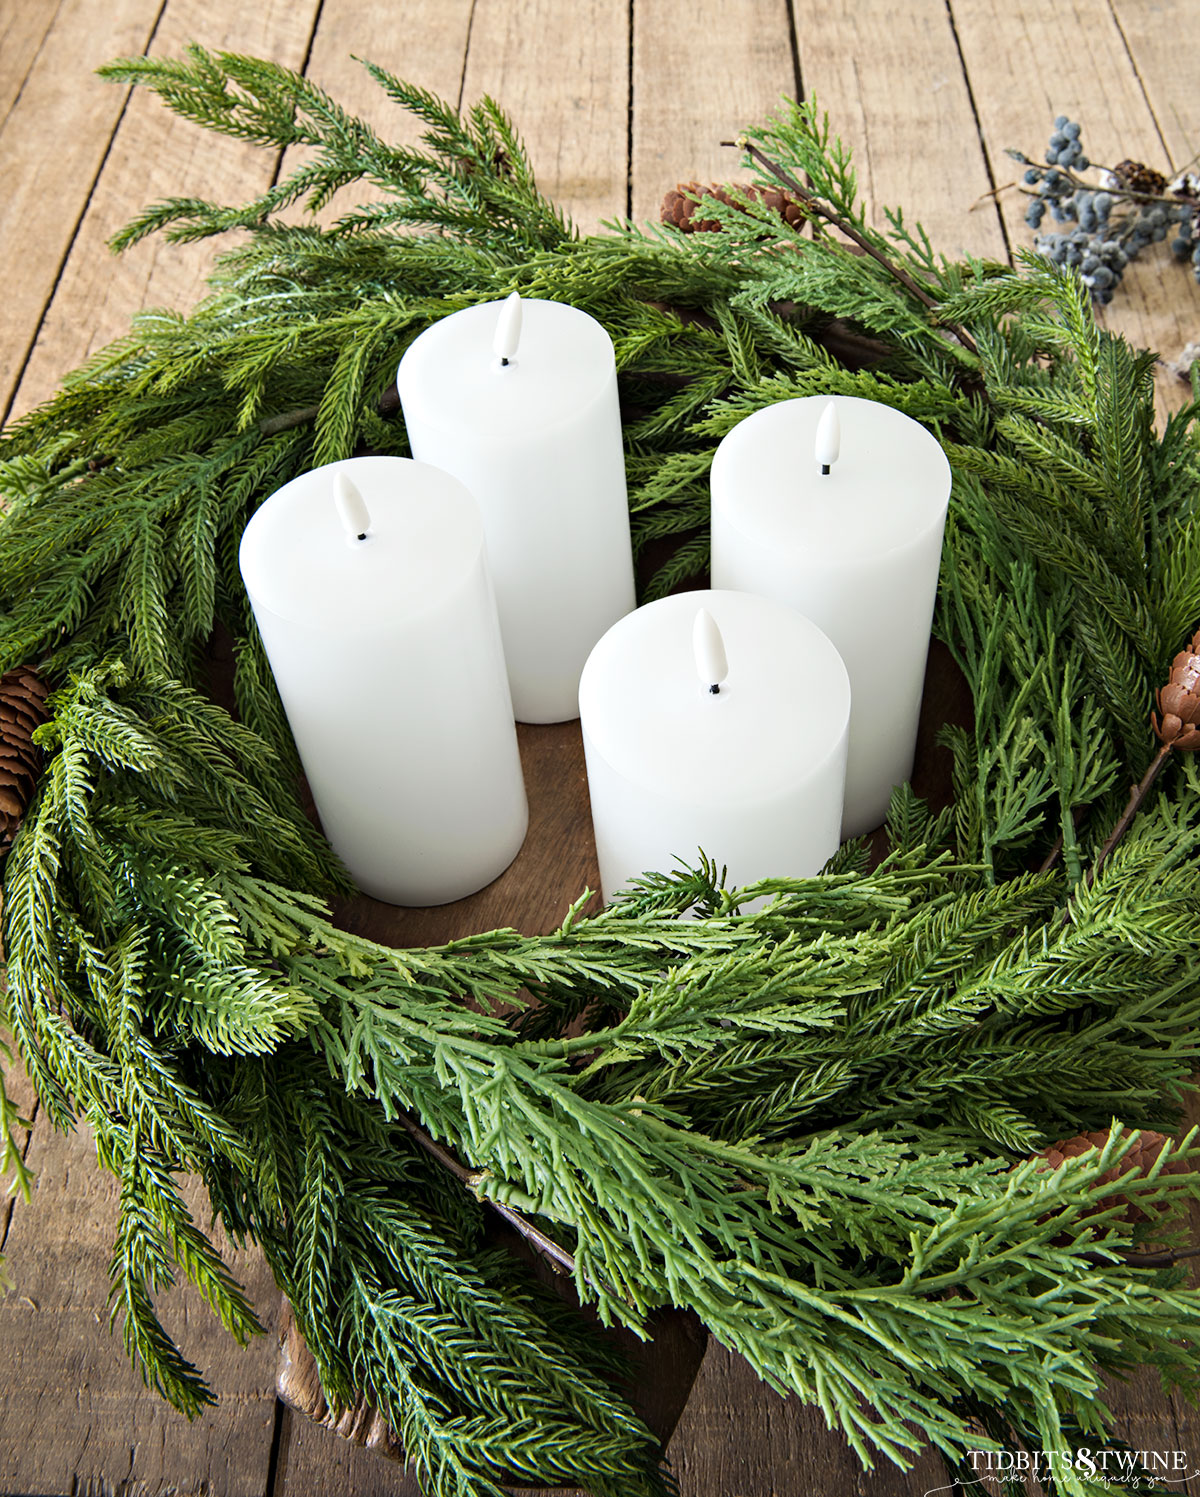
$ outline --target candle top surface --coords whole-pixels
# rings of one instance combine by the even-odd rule
[[[876,557],[906,546],[943,524],[951,487],[951,469],[943,449],[931,432],[895,408],[861,398],[823,395],[782,401],[757,411],[729,432],[718,447],[712,466],[712,502],[735,527],[756,535],[766,531],[774,544],[837,560]],[[831,400],[836,409],[840,438],[828,475],[821,472],[818,435]]]
[[[364,631],[418,616],[464,584],[476,566],[483,544],[482,524],[475,501],[460,482],[439,469],[405,458],[380,456],[353,459],[302,473],[271,495],[252,516],[242,536],[239,559],[246,586],[258,606],[295,622],[350,632]],[[365,541],[349,533],[337,500],[337,475],[347,477],[360,497],[369,522]]]
[[[596,645],[584,668],[580,686],[580,715],[592,747],[626,778],[686,800],[701,796],[723,804],[754,803],[797,785],[837,753],[849,723],[850,687],[844,664],[829,640],[810,620],[786,605],[745,593],[717,589],[676,594],[639,608],[618,621]],[[694,641],[696,615],[707,608],[721,634],[728,671],[716,695],[699,679]]]
[[[501,316],[512,317],[511,304],[501,301],[478,304],[440,319],[418,336],[402,356],[397,376],[397,386],[406,418],[439,427],[464,428],[501,435],[542,429],[573,417],[597,399],[612,380],[615,364],[612,342],[602,325],[588,314],[567,304],[535,299],[520,300],[519,334],[510,362],[504,367],[494,349]]]

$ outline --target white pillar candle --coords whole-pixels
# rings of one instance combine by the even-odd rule
[[[790,604],[809,616],[830,638],[846,662],[853,694],[843,836],[857,835],[883,822],[892,788],[910,778],[951,480],[950,466],[937,439],[923,427],[892,407],[858,398],[817,396],[781,402],[754,413],[726,435],[715,455],[711,474],[712,580],[714,587],[743,589]]]
[[[369,457],[323,467],[297,477],[268,498],[251,519],[240,543],[240,566],[253,611],[326,835],[359,885],[370,895],[393,903],[422,906],[457,900],[486,885],[512,861],[525,837],[527,806],[493,594],[487,574],[482,522],[471,496],[451,475],[405,458]]]
[[[415,340],[400,361],[397,384],[413,456],[456,475],[476,497],[483,516],[516,717],[523,722],[554,722],[577,717],[579,674],[592,646],[612,623],[635,606],[634,586],[621,428],[612,342],[601,325],[585,313],[562,303],[521,299],[515,294],[505,302],[484,303],[459,311],[431,326]]]
[[[772,876],[806,876],[816,873],[838,847],[850,706],[850,684],[838,653],[813,623],[789,607],[741,592],[712,591],[675,594],[631,612],[608,631],[587,660],[580,686],[581,721],[602,888],[608,900],[636,874],[695,863],[698,848],[727,868],[730,888]]]

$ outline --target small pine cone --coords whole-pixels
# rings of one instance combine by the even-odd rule
[[[1143,163],[1127,159],[1116,164],[1112,169],[1112,175],[1118,187],[1137,196],[1158,196],[1165,192],[1167,181],[1164,175]]]
[[[680,184],[665,194],[660,212],[660,221],[672,224],[684,233],[720,231],[722,225],[715,219],[698,216],[703,204],[697,198],[717,201],[729,206],[740,206],[735,200],[734,193],[764,205],[778,214],[785,223],[796,228],[808,217],[803,204],[793,195],[780,190],[752,186],[708,185],[693,182]]]
[[[1152,711],[1151,718],[1155,733],[1161,743],[1177,750],[1185,751],[1200,748],[1200,630],[1198,630],[1188,646],[1174,657],[1168,681],[1155,695],[1161,719]]]
[[[19,828],[41,772],[41,752],[32,741],[32,734],[50,715],[45,706],[49,690],[47,684],[30,667],[19,667],[0,675],[0,857],[7,852]]]
[[[1163,1134],[1143,1129],[1137,1140],[1116,1166],[1104,1172],[1099,1178],[1105,1182],[1115,1181],[1133,1170],[1141,1174],[1148,1173],[1169,1141]],[[1051,1145],[1032,1157],[1045,1161],[1041,1168],[1058,1169],[1066,1159],[1077,1157],[1093,1148],[1102,1149],[1110,1140],[1110,1129],[1078,1135]],[[1108,1197],[1095,1211],[1106,1210],[1115,1205],[1123,1205],[1125,1221],[1132,1225],[1150,1220],[1151,1216],[1133,1199],[1123,1195]],[[1186,1160],[1171,1157],[1163,1167],[1163,1174],[1186,1172],[1190,1166]]]

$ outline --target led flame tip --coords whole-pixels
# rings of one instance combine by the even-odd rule
[[[340,518],[349,539],[364,540],[370,527],[370,516],[362,496],[355,483],[341,470],[335,472],[333,482],[335,504]]]
[[[709,611],[702,607],[696,614],[693,627],[693,644],[696,669],[701,683],[707,687],[712,694],[718,694],[720,685],[728,675],[728,665],[723,639],[715,620]]]
[[[514,291],[502,304],[498,316],[493,341],[493,352],[503,365],[507,365],[515,357],[520,340],[522,324],[522,302],[519,293]]]
[[[826,405],[819,420],[816,434],[814,455],[823,475],[828,475],[840,454],[840,421],[835,400],[830,400]]]

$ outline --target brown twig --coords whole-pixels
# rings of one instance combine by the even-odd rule
[[[895,279],[930,310],[936,312],[937,301],[910,273],[880,250],[852,224],[800,183],[749,140],[740,138],[736,141],[726,141],[721,144],[741,149],[792,192],[813,212],[830,223],[877,262]],[[978,347],[968,333],[957,324],[946,322],[941,324],[954,335],[968,352],[978,356]]]
[[[1001,193],[1018,186],[1018,182],[1014,181],[994,187],[980,194],[970,205],[967,211],[972,212],[986,201],[997,199]]]
[[[1170,755],[1172,744],[1164,743],[1160,747],[1141,781],[1131,789],[1124,811],[1101,848],[1095,861],[1084,877],[1084,887],[1091,887],[1106,860],[1126,834]]]
[[[1200,1256],[1200,1247],[1179,1250],[1166,1250],[1148,1253],[1124,1252],[1120,1255],[1124,1262],[1131,1267],[1152,1269],[1170,1267],[1185,1259]]]
[[[315,420],[319,413],[319,406],[313,405],[262,418],[257,425],[262,436],[270,436],[286,431]],[[381,395],[377,404],[376,411],[381,418],[388,419],[394,418],[401,410],[397,387],[394,381]]]
[[[1062,853],[1064,842],[1063,833],[1060,831],[1047,855],[1036,871],[1040,874],[1048,873],[1053,869]]]
[[[400,1123],[418,1145],[423,1150],[440,1164],[479,1199],[504,1219],[536,1250],[552,1262],[562,1272],[573,1275],[577,1267],[574,1257],[513,1208],[480,1194],[479,1188],[487,1177],[487,1172],[469,1170],[452,1154],[437,1142],[411,1118],[400,1116]]]
[[[260,433],[264,436],[271,436],[315,420],[320,408],[314,405],[264,418],[258,423]]]

